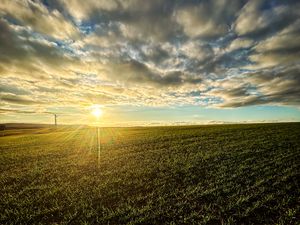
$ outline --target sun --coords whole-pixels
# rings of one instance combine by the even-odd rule
[[[100,106],[97,105],[92,107],[92,112],[91,112],[98,120],[99,116],[100,118],[103,113],[100,107]]]

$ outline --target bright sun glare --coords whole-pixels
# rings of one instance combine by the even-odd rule
[[[92,113],[96,118],[98,118],[102,115],[102,111],[100,107],[99,106],[95,106],[94,108],[93,106]]]

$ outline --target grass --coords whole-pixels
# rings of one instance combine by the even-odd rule
[[[297,224],[300,220],[300,124],[296,123],[277,124],[225,125],[203,126],[139,128],[101,128],[101,156],[99,166],[97,159],[96,128],[69,129],[65,128],[51,129],[35,129],[17,132],[3,131],[0,140],[0,224]]]

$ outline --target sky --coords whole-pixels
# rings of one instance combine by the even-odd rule
[[[65,0],[0,0],[0,123],[14,122],[25,123],[53,123],[53,113],[57,113],[59,124],[94,124],[106,126],[165,125],[228,123],[300,121],[300,1],[262,0],[213,0],[209,1],[193,0]],[[97,108],[102,110],[102,116],[97,118],[91,113]]]

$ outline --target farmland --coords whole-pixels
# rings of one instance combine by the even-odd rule
[[[300,219],[300,123],[279,123],[273,124],[223,125],[163,127],[100,128],[101,145],[100,160],[98,160],[97,137],[96,127],[73,128],[48,128],[1,131],[0,144],[0,224],[298,224]]]

